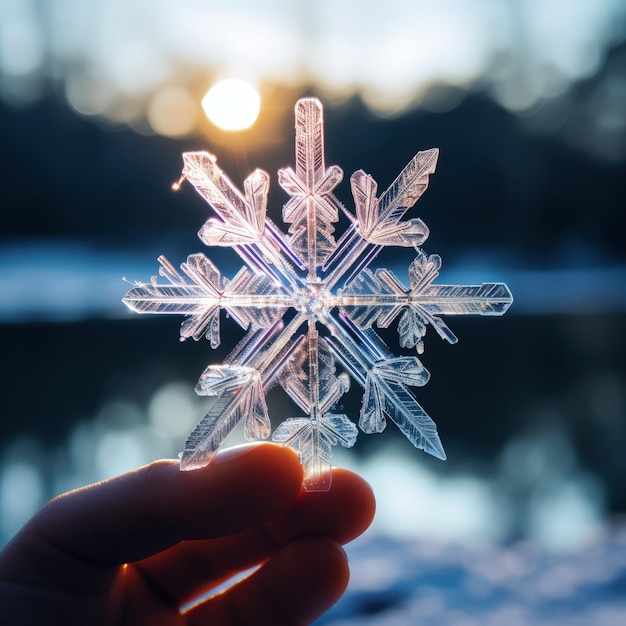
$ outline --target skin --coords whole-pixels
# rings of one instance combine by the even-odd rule
[[[44,506],[0,553],[0,623],[10,625],[116,625],[177,626],[271,624],[308,625],[337,601],[347,586],[349,575],[347,559],[341,546],[363,532],[370,524],[376,508],[372,491],[365,481],[351,472],[335,468],[330,492],[308,493],[301,488],[302,470],[294,451],[271,444],[254,444],[221,451],[206,468],[182,473],[176,461],[159,461],[113,479],[61,495]],[[186,606],[233,575],[261,564],[253,574],[202,603]]]

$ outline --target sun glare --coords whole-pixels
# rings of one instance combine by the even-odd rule
[[[249,84],[239,79],[227,79],[217,83],[207,92],[202,101],[202,106],[209,120],[217,126],[225,130],[234,131],[249,128],[257,119],[260,108],[260,97],[257,91]]]

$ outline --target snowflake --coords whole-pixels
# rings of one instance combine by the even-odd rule
[[[222,365],[209,365],[200,378],[195,392],[215,399],[209,410],[189,436],[181,457],[181,469],[193,469],[206,465],[235,426],[242,420],[247,440],[266,439],[272,432],[264,395],[278,383],[305,414],[284,420],[273,433],[273,440],[296,448],[305,471],[304,486],[309,490],[329,490],[332,445],[354,446],[358,430],[346,415],[331,412],[354,379],[364,390],[359,426],[365,433],[381,433],[389,417],[414,446],[444,460],[446,456],[433,422],[408,388],[425,385],[430,375],[416,356],[394,356],[372,327],[386,328],[396,320],[401,346],[423,352],[423,338],[429,323],[447,342],[456,343],[456,337],[439,316],[443,314],[502,315],[513,301],[506,284],[489,282],[479,286],[433,285],[442,263],[438,255],[427,255],[420,247],[429,233],[421,219],[401,220],[425,191],[439,155],[437,148],[420,152],[410,161],[387,190],[378,197],[375,179],[360,170],[350,177],[356,216],[349,212],[332,193],[344,176],[340,167],[325,165],[322,105],[317,99],[303,99],[296,103],[296,167],[278,170],[279,184],[290,197],[283,209],[283,221],[290,225],[286,236],[266,215],[269,175],[257,169],[245,180],[243,194],[218,167],[214,156],[206,152],[183,153],[183,175],[218,214],[206,222],[197,235],[208,246],[226,246],[235,250],[245,264],[231,280],[225,279],[206,255],[193,253],[181,267],[182,274],[162,256],[159,274],[166,282],[136,283],[123,300],[137,313],[184,314],[180,339],[207,337],[213,349],[220,345],[220,310],[224,311],[248,332]],[[409,269],[408,289],[388,269],[368,269],[384,246],[414,247],[417,254]],[[337,242],[332,224],[339,221],[340,213],[351,223]]]

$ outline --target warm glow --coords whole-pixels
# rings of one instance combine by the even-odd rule
[[[260,108],[260,97],[257,91],[250,85],[242,80],[234,79],[228,79],[219,82],[212,87],[203,98],[202,106],[209,120],[219,127],[225,130],[242,130],[248,128],[256,121]]]
[[[196,121],[196,108],[197,104],[187,90],[180,87],[166,87],[156,93],[149,103],[147,111],[147,118],[154,131],[159,134],[172,137],[179,137],[191,133],[195,127]]]

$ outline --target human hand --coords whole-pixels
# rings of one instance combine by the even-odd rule
[[[182,473],[176,461],[160,461],[115,478],[59,496],[42,508],[0,554],[0,623],[9,626],[61,625],[194,626],[213,624],[308,624],[334,604],[345,590],[349,575],[346,557],[340,545],[360,535],[371,523],[375,507],[373,494],[365,481],[347,470],[333,469],[333,485],[329,492],[307,493],[301,488],[302,470],[294,451],[271,444],[254,444],[221,451],[207,468]],[[237,573],[259,564],[263,567],[224,592],[182,612],[181,608]]]

